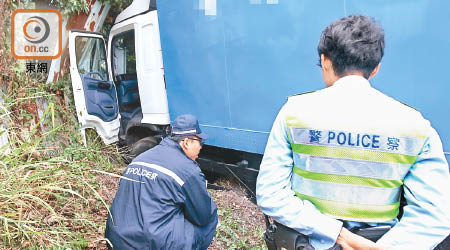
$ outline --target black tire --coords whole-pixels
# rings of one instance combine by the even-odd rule
[[[131,154],[133,158],[146,151],[150,149],[159,144],[160,140],[157,138],[150,136],[151,137],[146,137],[139,140],[131,146],[131,149],[130,154]]]

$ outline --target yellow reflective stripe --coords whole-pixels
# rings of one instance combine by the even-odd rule
[[[350,176],[330,174],[317,173],[304,170],[295,166],[294,166],[293,170],[295,174],[308,179],[319,181],[336,183],[347,184],[362,186],[374,187],[383,188],[395,188],[403,185],[403,180],[387,180],[370,178],[362,177]]]
[[[362,222],[383,222],[388,221],[394,219],[398,215],[400,202],[397,202],[393,204],[383,205],[376,205],[356,204],[339,202],[321,199],[312,197],[295,192],[298,197],[303,200],[307,200],[314,204],[318,210],[324,214],[331,216],[338,219]]]
[[[291,134],[289,130],[289,126],[286,126],[286,132],[288,139],[290,145],[292,146],[293,142],[293,138],[291,138]]]
[[[403,164],[414,164],[417,156],[406,155],[402,154],[369,150],[362,149],[346,148],[323,146],[318,145],[296,144],[292,144],[292,148],[294,152],[316,156],[341,158],[371,161],[380,162],[387,162]]]
[[[302,127],[306,128],[308,127],[307,124],[301,121],[296,117],[291,115],[286,115],[286,123],[288,127],[292,127],[293,126],[298,127]]]

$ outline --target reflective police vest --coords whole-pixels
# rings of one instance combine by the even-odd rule
[[[423,134],[427,121],[416,111],[388,97],[371,87],[366,80],[357,78],[323,90],[308,94],[290,97],[287,104],[286,122],[287,132],[292,149],[294,163],[291,185],[297,196],[314,204],[319,211],[332,217],[349,221],[370,222],[381,222],[391,220],[398,215],[403,180],[422,149],[426,138]]]

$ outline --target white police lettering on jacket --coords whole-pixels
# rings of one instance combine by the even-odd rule
[[[346,133],[342,132],[337,133],[333,131],[329,131],[328,134],[328,143],[335,142],[336,142],[340,145],[342,145],[346,144],[350,146],[361,146],[366,148],[368,147],[375,148],[379,148],[379,135],[359,134]]]
[[[393,151],[398,151],[400,144],[400,139],[395,137],[390,137],[382,136],[374,134],[362,133],[356,133],[337,131],[332,130],[326,131],[317,130],[309,129],[309,143],[327,144],[334,145],[338,145],[356,147],[377,149],[382,148],[386,150]]]
[[[139,176],[142,176],[147,178],[151,180],[155,180],[158,175],[157,173],[152,172],[145,169],[137,168],[131,168],[131,167],[127,169],[126,174],[131,174]]]

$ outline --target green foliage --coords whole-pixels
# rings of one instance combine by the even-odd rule
[[[132,0],[123,0],[119,1],[111,0],[102,0],[102,2],[107,3],[111,5],[111,7],[109,11],[108,16],[111,17],[111,22],[105,22],[100,32],[108,36],[113,24],[112,20],[113,20],[125,9],[134,1]]]
[[[56,5],[63,15],[69,15],[78,14],[82,12],[87,13],[89,12],[89,8],[91,0],[51,0],[51,3]]]
[[[70,81],[65,78],[53,84],[45,84],[42,76],[37,75],[33,77],[19,73],[15,78],[5,97],[5,104],[0,105],[0,117],[7,120],[9,125],[8,132],[9,144],[0,148],[0,152],[9,149],[9,153],[0,153],[0,225],[0,248],[26,248],[31,249],[54,248],[72,248],[77,249],[87,247],[91,243],[99,240],[99,236],[103,234],[107,205],[99,194],[98,171],[120,172],[124,165],[114,146],[104,144],[94,132],[87,133],[89,141],[87,147],[83,146],[75,116],[72,97],[67,94],[67,87]],[[39,119],[34,107],[40,102],[45,109]],[[15,72],[21,72],[21,66],[17,66]]]
[[[78,14],[83,12],[88,13],[91,0],[51,0],[48,4],[60,10],[63,15],[69,15]],[[35,0],[11,0],[10,5],[11,9],[14,10],[19,8],[22,9],[35,9]]]
[[[259,239],[263,239],[263,235],[264,229],[256,227],[253,232],[249,231],[242,223],[240,219],[235,215],[234,215],[232,210],[224,208],[218,208],[218,212],[220,224],[217,229],[215,236],[216,244],[223,247],[223,249],[246,249],[250,250],[263,249],[267,249],[266,245],[262,240],[258,242],[252,242],[249,236],[250,232],[254,236],[258,236]]]
[[[11,0],[10,3],[10,8],[13,10],[18,9],[20,7],[21,9],[34,8],[34,1],[32,0]]]
[[[60,10],[63,15],[72,15],[82,13],[88,13],[90,4],[93,0],[51,0],[49,5],[53,5],[56,8]],[[133,0],[100,0],[101,2],[111,4],[111,10],[115,16],[131,4]],[[34,8],[35,0],[11,0],[10,5],[11,3],[11,9],[23,8]]]
[[[119,0],[121,1],[113,0],[101,0],[102,2],[107,3],[111,5],[111,11],[117,12],[117,14],[119,13],[129,6],[133,1],[134,0]],[[115,16],[117,16],[116,14]]]

